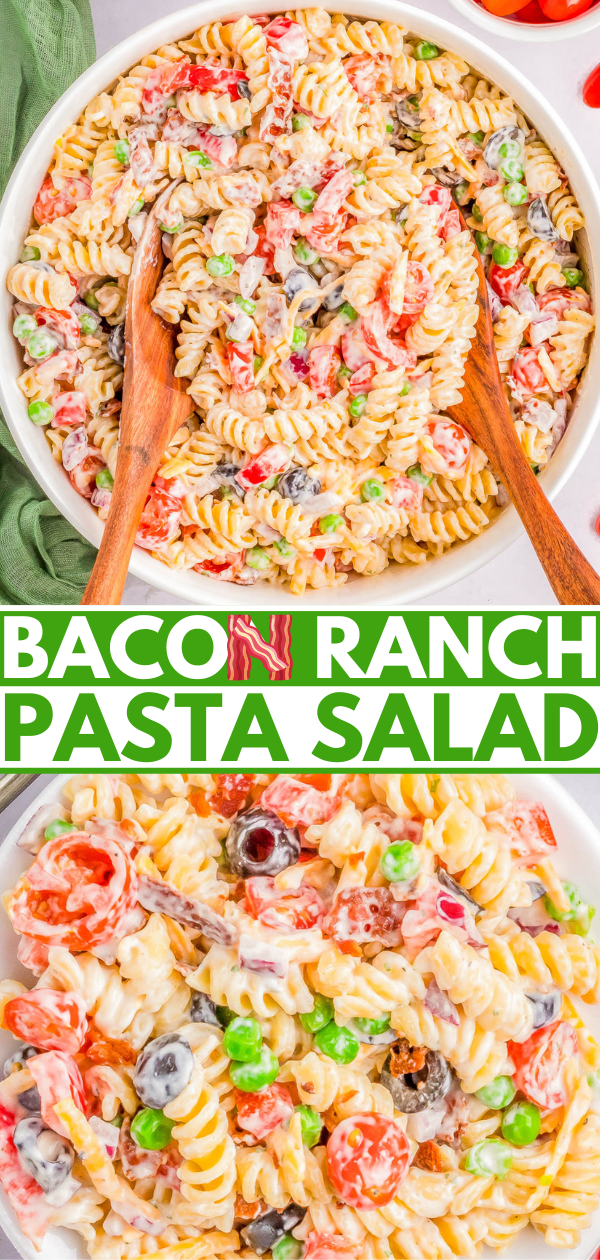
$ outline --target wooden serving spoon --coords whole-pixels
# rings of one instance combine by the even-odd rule
[[[452,419],[466,428],[501,477],[525,527],[550,584],[559,602],[565,605],[598,605],[600,601],[600,578],[574,541],[550,504],[519,443],[500,374],[494,347],[493,329],[486,280],[480,256],[477,254],[479,316],[476,328],[476,337],[468,354],[461,405],[445,409]],[[462,228],[467,227],[461,214]]]
[[[187,382],[174,376],[174,327],[161,319],[152,311],[150,303],[155,294],[164,262],[158,218],[176,182],[162,192],[149,215],[135,253],[128,289],[125,328],[126,355],[117,467],[109,511],[97,557],[81,603],[85,605],[116,605],[120,603],[140,519],[152,480],[164,451],[175,433],[193,409],[186,387]]]

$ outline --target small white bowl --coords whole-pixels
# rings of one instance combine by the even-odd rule
[[[558,869],[561,876],[569,879],[582,888],[592,904],[600,904],[600,834],[592,821],[561,785],[549,776],[534,774],[508,775],[514,782],[519,798],[544,801],[559,845]],[[88,1260],[86,1245],[78,1235],[68,1230],[53,1230],[48,1233],[40,1252],[25,1238],[9,1205],[4,1191],[0,1187],[0,1226],[24,1260]],[[21,874],[31,863],[31,858],[17,846],[17,841],[26,823],[40,805],[61,799],[62,787],[71,776],[65,773],[52,780],[29,806],[2,842],[0,872],[0,896],[12,888]],[[593,1216],[592,1228],[584,1232],[579,1246],[567,1253],[548,1247],[541,1236],[528,1227],[506,1253],[506,1260],[556,1260],[567,1256],[572,1260],[587,1260],[594,1254],[600,1238],[600,1211]],[[2,977],[19,979],[30,988],[35,980],[16,960],[17,939],[6,913],[0,910],[0,973]],[[600,1006],[585,1006],[576,1001],[585,1022],[596,1039],[600,1039]],[[0,1064],[13,1052],[15,1043],[9,1032],[0,1030]],[[490,1260],[497,1254],[486,1249],[486,1255]]]
[[[231,0],[202,0],[133,34],[94,64],[67,90],[40,125],[17,163],[0,208],[0,405],[20,451],[43,490],[75,528],[95,546],[99,546],[103,526],[88,500],[81,497],[53,458],[43,431],[29,421],[26,402],[15,380],[22,370],[21,349],[12,335],[10,315],[12,299],[4,286],[4,278],[19,256],[30,221],[31,208],[51,160],[54,142],[97,94],[160,45],[180,40],[200,25],[231,17]],[[518,538],[522,530],[515,508],[508,507],[485,533],[419,566],[393,564],[380,576],[350,580],[340,588],[308,591],[301,602],[286,589],[261,582],[245,587],[212,580],[192,571],[174,571],[142,549],[134,548],[129,571],[147,584],[190,603],[222,608],[239,608],[241,597],[247,610],[277,608],[293,610],[303,606],[336,609],[342,607],[395,607],[434,596],[439,590],[474,573]],[[560,116],[531,82],[487,44],[434,14],[397,0],[347,0],[343,11],[349,15],[398,23],[462,57],[477,71],[512,96],[556,154],[585,215],[589,241],[600,241],[600,191],[585,157]],[[600,340],[597,335],[568,430],[542,478],[544,490],[551,500],[559,493],[586,450],[600,418]],[[600,309],[600,271],[591,256],[586,258],[594,309]],[[271,0],[250,0],[236,12],[280,12],[282,7]],[[340,7],[330,2],[322,7],[336,13]]]
[[[451,4],[460,14],[491,34],[524,42],[551,42],[582,35],[600,26],[600,3],[596,3],[588,10],[578,17],[561,22],[527,23],[518,21],[510,17],[499,17],[489,12],[474,0],[450,0]]]

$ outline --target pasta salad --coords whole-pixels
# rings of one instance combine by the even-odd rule
[[[37,1247],[55,1225],[77,1230],[97,1260],[230,1256],[292,1260],[480,1256],[484,1245],[502,1253],[531,1224],[551,1247],[576,1247],[600,1201],[599,1051],[573,1003],[597,999],[600,952],[589,931],[594,910],[554,868],[556,841],[543,803],[517,799],[512,783],[500,776],[430,774],[224,775],[78,775],[31,817],[18,842],[33,861],[3,902],[19,939],[18,958],[36,977],[32,988],[10,979],[0,982],[0,1023],[19,1039],[0,1081],[0,1180],[23,1231]]]
[[[510,97],[476,74],[461,58],[389,22],[357,21],[314,8],[205,26],[181,41],[160,48],[99,95],[56,143],[52,165],[39,191],[21,259],[8,273],[8,286],[15,299],[14,332],[23,347],[26,367],[19,379],[33,422],[44,426],[53,453],[76,488],[106,518],[117,460],[128,275],[148,211],[160,193],[164,269],[152,306],[157,316],[177,326],[177,374],[189,380],[190,415],[165,452],[142,515],[136,542],[172,568],[193,569],[221,581],[287,583],[293,593],[343,584],[351,573],[378,574],[391,563],[419,564],[483,530],[508,497],[480,449],[444,411],[460,403],[465,365],[478,317],[476,251],[483,256],[490,287],[496,348],[519,438],[531,465],[541,470],[564,433],[594,322],[575,240],[584,220],[559,163]]]

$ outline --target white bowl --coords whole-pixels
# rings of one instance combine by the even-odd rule
[[[586,897],[594,904],[600,904],[600,833],[587,815],[559,783],[549,776],[524,774],[509,776],[515,784],[519,797],[544,801],[559,845],[557,867],[562,877],[570,879],[585,890]],[[40,1252],[37,1252],[21,1232],[4,1193],[0,1187],[0,1227],[26,1260],[88,1260],[84,1241],[69,1230],[50,1231]],[[18,848],[16,842],[26,823],[40,805],[60,798],[62,785],[72,776],[65,774],[55,778],[28,807],[1,844],[0,895],[12,888],[20,875],[31,863],[31,857]],[[541,1236],[530,1228],[518,1236],[516,1243],[506,1252],[507,1260],[557,1260],[560,1255],[568,1255],[573,1260],[589,1260],[600,1240],[600,1210],[594,1217],[592,1228],[584,1233],[581,1245],[567,1253],[546,1246]],[[6,914],[0,913],[0,976],[21,979],[31,988],[32,976],[16,960],[17,939]],[[582,1016],[596,1039],[600,1039],[600,1007],[578,1003]],[[0,1065],[14,1049],[14,1038],[0,1029]],[[485,1249],[486,1256],[497,1255]]]
[[[523,42],[551,42],[585,34],[600,25],[600,3],[595,3],[593,7],[578,17],[562,22],[552,21],[528,24],[509,17],[499,17],[489,12],[473,0],[449,0],[457,11],[483,29],[494,35]]]
[[[97,62],[72,85],[44,119],[18,162],[0,207],[0,277],[4,277],[19,255],[29,224],[30,211],[51,159],[54,140],[75,120],[92,98],[143,57],[163,44],[182,38],[201,24],[231,17],[230,0],[204,0],[197,4],[163,18],[126,39]],[[433,14],[396,0],[347,0],[345,14],[396,22],[459,54],[478,71],[512,95],[559,158],[586,218],[590,240],[600,240],[600,192],[585,158],[557,112],[522,74],[479,40]],[[418,566],[391,566],[381,575],[366,579],[358,578],[337,589],[307,592],[306,600],[319,607],[396,606],[434,595],[439,589],[468,576],[497,555],[518,537],[522,527],[512,506],[481,536],[452,547],[448,553]],[[27,419],[27,404],[15,380],[22,370],[20,349],[10,330],[11,297],[2,285],[0,316],[0,404],[17,444],[39,484],[63,514],[95,547],[99,545],[103,527],[90,503],[77,494],[63,470],[52,458],[44,433]],[[175,572],[137,547],[132,557],[130,571],[146,583],[191,603],[238,608],[241,596],[247,610],[273,607],[296,609],[302,605],[286,590],[261,581],[242,590],[236,585],[216,582],[193,572]],[[551,500],[561,490],[586,450],[600,416],[600,339],[596,337],[572,421],[542,480],[545,492]],[[587,261],[595,309],[600,306],[599,269],[590,256]],[[281,6],[265,5],[265,0],[250,0],[246,12],[280,11]],[[335,4],[323,6],[335,12]]]

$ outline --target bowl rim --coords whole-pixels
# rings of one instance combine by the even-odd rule
[[[600,860],[600,829],[571,793],[550,774],[531,772],[519,773],[510,770],[506,776],[526,798],[541,799],[550,811],[554,808],[568,815],[576,836],[585,836],[585,843],[596,849]],[[17,848],[16,842],[25,825],[40,806],[56,797],[70,778],[74,777],[71,772],[64,772],[51,778],[22,812],[5,837],[0,840],[0,872],[3,858],[9,863],[11,857],[22,853],[24,869],[28,855]],[[0,1227],[24,1260],[34,1260],[41,1255],[22,1233],[3,1190],[0,1185]],[[76,1260],[84,1255],[83,1249],[79,1250],[79,1237],[71,1231],[60,1229],[53,1232],[53,1237],[63,1243],[63,1249],[43,1256],[42,1260]],[[24,972],[17,960],[15,947],[14,967],[18,971]],[[4,879],[0,873],[0,895],[5,892]],[[569,850],[564,843],[559,851],[566,856]],[[595,1253],[597,1242],[589,1253],[590,1259]],[[488,773],[494,774],[493,767]]]
[[[449,0],[453,7],[461,14],[488,32],[501,35],[505,38],[529,42],[555,42],[561,39],[581,35],[597,28],[600,24],[600,3],[596,0],[590,9],[576,17],[562,22],[522,23],[512,19],[511,15],[503,17],[490,13],[474,0]]]
[[[230,0],[203,0],[138,30],[101,57],[72,84],[43,119],[18,160],[0,205],[0,266],[12,267],[23,232],[23,201],[32,205],[41,175],[49,166],[54,140],[78,116],[93,97],[150,51],[207,23],[231,17]],[[446,20],[400,0],[348,0],[345,10],[350,16],[394,21],[434,39],[463,55],[472,66],[502,85],[534,121],[537,128],[561,159],[575,195],[587,214],[589,240],[600,239],[600,190],[585,156],[553,106],[523,74],[479,38]],[[0,404],[19,450],[44,491],[70,523],[94,546],[99,546],[103,527],[91,505],[79,496],[53,458],[42,430],[32,426],[11,365],[20,373],[18,347],[10,331],[8,313],[12,300],[6,290],[2,298],[7,318],[0,318],[0,344],[8,369],[0,375]],[[365,595],[370,607],[396,607],[431,597],[446,586],[463,579],[494,558],[523,533],[515,509],[509,505],[487,531],[420,565],[394,566],[369,579]],[[574,471],[591,440],[600,419],[600,337],[596,336],[570,424],[542,479],[545,492],[552,501]],[[191,571],[172,569],[140,548],[134,548],[128,573],[175,598],[210,607],[238,607],[240,587],[229,583],[219,583]],[[365,602],[359,577],[338,588],[306,591],[302,607],[353,606]],[[287,588],[260,581],[244,589],[244,599],[251,608],[278,606],[293,608],[301,606]],[[591,256],[590,279],[597,310],[600,306],[600,279]],[[249,15],[265,11],[265,0],[250,0],[244,8]],[[340,7],[329,3],[323,7],[334,13]],[[268,11],[279,12],[278,5],[266,5]]]

